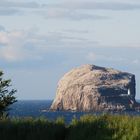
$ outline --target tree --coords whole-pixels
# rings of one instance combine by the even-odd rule
[[[7,117],[8,115],[7,111],[9,110],[9,106],[17,101],[15,96],[14,95],[16,91],[15,89],[11,89],[10,86],[11,88],[11,81],[10,79],[6,80],[3,79],[3,74],[4,74],[1,70],[0,72],[0,119],[4,117],[4,116]]]

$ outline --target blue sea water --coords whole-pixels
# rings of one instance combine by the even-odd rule
[[[74,112],[54,111],[56,112],[52,111],[49,111],[49,109],[52,103],[52,100],[21,100],[17,102],[11,106],[11,108],[10,113],[9,111],[11,117],[45,117],[49,119],[50,120],[54,120],[58,117],[64,117],[64,118],[66,122],[70,122],[73,117],[79,118],[81,115],[88,114],[102,114],[103,112],[90,113],[82,112]],[[122,112],[120,113],[119,111],[119,114],[123,114],[136,115],[140,115],[140,112],[130,111],[128,112]],[[116,112],[113,112],[113,114],[116,114]]]
[[[52,103],[52,100],[21,100],[17,102],[10,107],[10,109],[11,109],[9,113],[10,115],[10,117],[34,117],[32,118],[41,117],[45,117],[49,119],[50,120],[54,120],[59,117],[63,117],[64,118],[66,122],[70,122],[71,121],[73,117],[77,117],[78,118],[82,115],[88,113],[80,112],[75,112],[53,111],[49,111],[49,109]]]

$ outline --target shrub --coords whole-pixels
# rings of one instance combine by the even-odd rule
[[[140,117],[133,116],[119,115],[104,115],[98,116],[90,115],[86,115],[79,118],[81,119],[73,118],[73,119],[69,125],[64,123],[64,118],[60,117],[54,121],[50,121],[45,118],[40,118],[34,119],[30,117],[28,118],[17,118],[0,120],[0,140],[140,140]]]

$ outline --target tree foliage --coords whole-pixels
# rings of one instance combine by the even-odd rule
[[[7,79],[9,80],[4,80],[3,78],[3,74],[4,74],[1,70],[0,72],[0,118],[2,118],[4,116],[8,116],[7,110],[8,112],[9,108],[9,105],[14,104],[12,103],[16,102],[16,97],[14,95],[16,91],[15,89],[10,89],[11,85],[11,80]]]

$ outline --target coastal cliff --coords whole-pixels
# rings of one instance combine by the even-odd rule
[[[57,90],[56,97],[51,106],[51,110],[76,111],[113,111],[130,110],[134,110],[137,105],[136,101],[135,100],[135,75],[130,73],[124,72],[110,68],[101,67],[93,65],[83,65],[83,66],[76,68],[73,69],[69,72],[64,75],[60,81],[59,81]]]

